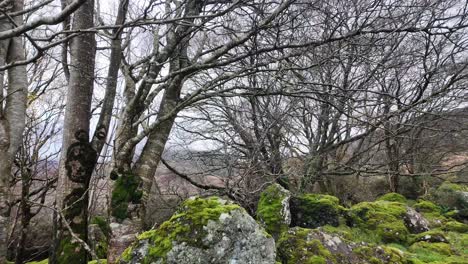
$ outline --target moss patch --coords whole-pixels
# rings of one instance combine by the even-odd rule
[[[106,237],[108,239],[110,236],[111,230],[109,225],[107,221],[104,217],[99,216],[95,216],[91,219],[90,223],[92,224],[96,224]]]
[[[48,262],[49,264],[48,259],[44,259],[46,260],[38,261],[28,262],[25,264],[48,264]]]
[[[406,227],[402,222],[398,221],[399,222],[394,222],[390,223],[390,222],[383,223],[378,225],[377,230],[378,235],[379,235],[384,243],[406,243],[407,239],[408,239],[409,233]]]
[[[453,252],[449,244],[443,243],[431,243],[422,241],[424,242],[419,242],[415,243],[409,248],[409,252],[416,254],[417,259],[425,262],[429,262],[440,261],[449,256],[453,254]]]
[[[313,230],[298,227],[291,229],[287,232],[283,233],[278,242],[277,249],[278,247],[278,257],[282,262],[284,264],[289,264],[302,263],[307,264],[332,263],[336,263],[336,259],[321,243],[318,239],[312,239],[309,233]]]
[[[379,201],[388,201],[393,202],[406,203],[407,201],[407,200],[403,195],[396,193],[388,193],[382,196],[377,199]]]
[[[441,212],[441,208],[433,203],[429,201],[424,200],[420,200],[415,204],[412,206],[419,212],[427,213],[431,213],[440,214]]]
[[[367,245],[354,248],[353,251],[357,255],[364,260],[368,261],[368,263],[375,264],[387,264],[385,263],[401,264],[408,263],[408,261],[404,255],[403,251],[393,247],[382,246],[370,245]]]
[[[139,204],[143,193],[139,189],[140,180],[137,176],[130,172],[122,173],[122,174],[116,181],[112,192],[111,201],[111,213],[117,220],[121,221],[129,217],[128,214],[128,204],[130,203]]]
[[[281,233],[287,230],[289,226],[289,222],[285,220],[289,215],[289,212],[284,211],[285,207],[289,202],[289,192],[287,191],[278,184],[274,184],[265,189],[261,194],[260,199],[258,203],[257,215],[257,219],[265,228],[268,233],[272,235],[277,239]]]
[[[365,202],[357,204],[349,210],[349,221],[351,225],[367,232],[371,232],[376,231],[377,236],[385,243],[390,243],[394,242],[399,243],[405,243],[409,233],[403,222],[403,217],[406,213],[406,205],[398,202],[392,202],[381,200],[373,202]]]
[[[107,264],[107,260],[105,259],[101,259],[99,260],[101,264]],[[93,260],[93,261],[88,262],[88,264],[98,264],[98,261],[97,260]]]
[[[71,240],[71,238],[67,236],[60,241],[59,247],[57,252],[59,252],[57,256],[57,263],[75,264],[79,264],[86,263],[87,261],[87,253],[83,247],[77,242]]]
[[[468,233],[464,233],[448,232],[446,235],[452,247],[456,252],[456,253],[466,257],[468,260]]]
[[[456,209],[462,211],[466,209],[468,210],[468,201],[465,196],[464,192],[468,192],[468,186],[464,185],[454,184],[449,182],[445,182],[437,188],[432,190],[425,198],[434,202],[439,205],[443,210],[445,212]]]
[[[448,231],[452,231],[462,233],[467,233],[468,231],[468,225],[466,224],[461,223],[457,221],[447,221],[442,227],[443,230]]]
[[[448,243],[449,240],[446,237],[445,233],[440,230],[431,230],[418,234],[414,235],[412,239],[413,243],[415,242],[419,242],[423,241],[428,242],[443,242]]]

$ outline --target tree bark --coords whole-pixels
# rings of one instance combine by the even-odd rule
[[[26,96],[28,84],[27,85],[26,66],[11,67],[8,71],[8,88],[5,94],[0,93],[0,153],[4,153],[0,158],[0,263],[5,263],[6,259],[8,242],[9,216],[10,181],[12,164],[15,155],[21,143],[22,135],[25,125]],[[15,37],[13,38],[0,41],[0,66],[9,63],[17,61],[24,60],[25,54],[23,47],[22,37]],[[23,16],[17,16],[11,21],[5,18],[0,23],[0,31],[6,31],[12,29],[14,24],[18,25],[22,25]],[[23,0],[16,0],[11,2],[12,12],[23,10]],[[3,73],[0,74],[1,82],[0,89],[3,93]],[[5,105],[2,104],[5,100]]]
[[[90,180],[98,154],[89,141],[89,134],[91,102],[93,90],[96,46],[94,33],[86,33],[72,39],[70,43],[70,75],[65,113],[65,120],[63,132],[62,151],[59,173],[59,181],[57,195],[58,208],[63,210],[64,219],[71,228],[74,234],[83,241],[87,240],[89,185]],[[75,240],[63,223],[59,227],[58,242],[49,263],[65,263],[69,264],[78,263],[87,264],[88,254],[82,244]],[[73,19],[72,30],[78,30],[92,28],[94,24],[94,0],[88,0],[76,12]]]

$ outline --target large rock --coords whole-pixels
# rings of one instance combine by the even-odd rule
[[[277,239],[282,232],[286,231],[291,223],[291,215],[289,205],[291,196],[290,192],[278,184],[274,184],[266,188],[262,193],[258,204],[257,213],[257,218],[260,223],[264,226],[267,231]]]
[[[135,219],[131,220],[127,219],[120,223],[116,222],[111,223],[110,226],[111,232],[109,241],[108,254],[107,258],[109,263],[117,263],[120,256],[135,240],[138,233],[141,229],[142,222]]]
[[[135,243],[125,251],[121,258],[119,263],[175,263],[179,264],[226,263],[233,264],[237,263],[268,264],[275,262],[275,243],[272,237],[266,233],[246,211],[235,204],[216,197],[209,198],[192,198],[185,201],[177,212],[157,229],[146,232],[140,235]]]
[[[301,196],[291,198],[290,206],[291,212],[291,226],[297,226],[307,228],[315,228],[326,225],[339,226],[339,219],[344,210],[344,209],[339,203],[339,199],[336,197],[328,195],[316,194],[305,194]]]
[[[422,214],[418,212],[414,209],[410,207],[407,207],[406,213],[404,217],[404,221],[407,228],[410,232],[414,234],[418,234],[429,230],[429,222]]]
[[[398,202],[392,202],[384,200],[378,200],[374,202],[362,202],[351,207],[349,211],[349,223],[352,227],[356,227],[373,233],[380,240],[385,243],[402,243],[406,242],[409,236],[409,232],[403,221],[407,211],[407,207],[405,204]]]

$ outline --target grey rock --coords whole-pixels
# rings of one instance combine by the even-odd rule
[[[424,218],[424,216],[411,207],[407,207],[406,213],[404,217],[404,222],[407,228],[411,233],[416,234],[428,231],[429,229],[429,222],[428,220]]]
[[[154,244],[155,238],[150,238],[140,239],[132,245],[131,258],[120,262],[128,264],[151,263],[188,264],[268,264],[275,263],[276,252],[274,239],[264,231],[250,215],[243,208],[238,207],[220,214],[217,218],[208,220],[206,224],[202,226],[191,225],[189,230],[185,233],[178,233],[172,241],[172,247],[163,257],[147,257],[152,247],[158,247]],[[193,218],[204,214],[188,215],[192,212],[188,208],[184,215],[184,205],[182,205],[181,210],[178,211],[179,217],[171,218],[174,224],[188,224],[187,221],[198,222],[198,220]],[[220,207],[227,205],[232,205],[232,203],[216,197]],[[204,208],[199,208],[199,212],[204,210]],[[208,210],[215,210],[212,207]]]

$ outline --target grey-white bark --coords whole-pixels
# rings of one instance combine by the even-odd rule
[[[25,125],[25,119],[27,88],[28,86],[26,72],[26,65],[9,68],[7,76],[8,88],[4,94],[3,80],[4,72],[0,74],[1,89],[0,98],[0,153],[5,153],[0,156],[0,263],[6,262],[9,217],[9,195],[11,171],[12,163],[15,155],[21,143],[22,135]],[[24,60],[25,54],[23,46],[22,37],[21,36],[0,41],[0,65],[2,65],[20,60]],[[0,32],[10,31],[14,24],[21,26],[23,22],[23,16],[16,16],[12,21],[6,18],[0,21]],[[23,10],[23,0],[16,0],[11,2],[12,6],[11,12]]]
[[[77,236],[85,242],[87,238],[87,227],[88,187],[97,154],[93,150],[89,141],[89,133],[92,97],[94,84],[94,78],[96,43],[94,33],[87,33],[74,38],[70,42],[70,76],[69,80],[63,132],[61,161],[60,162],[57,202],[59,209],[64,209],[65,220],[67,224],[61,225],[59,239],[50,259],[50,263],[64,263],[71,259],[71,253],[77,263],[87,263],[87,253],[83,245],[74,240],[69,230],[65,228],[68,224]],[[74,14],[72,25],[72,30],[88,29],[94,27],[94,0],[88,0]]]

